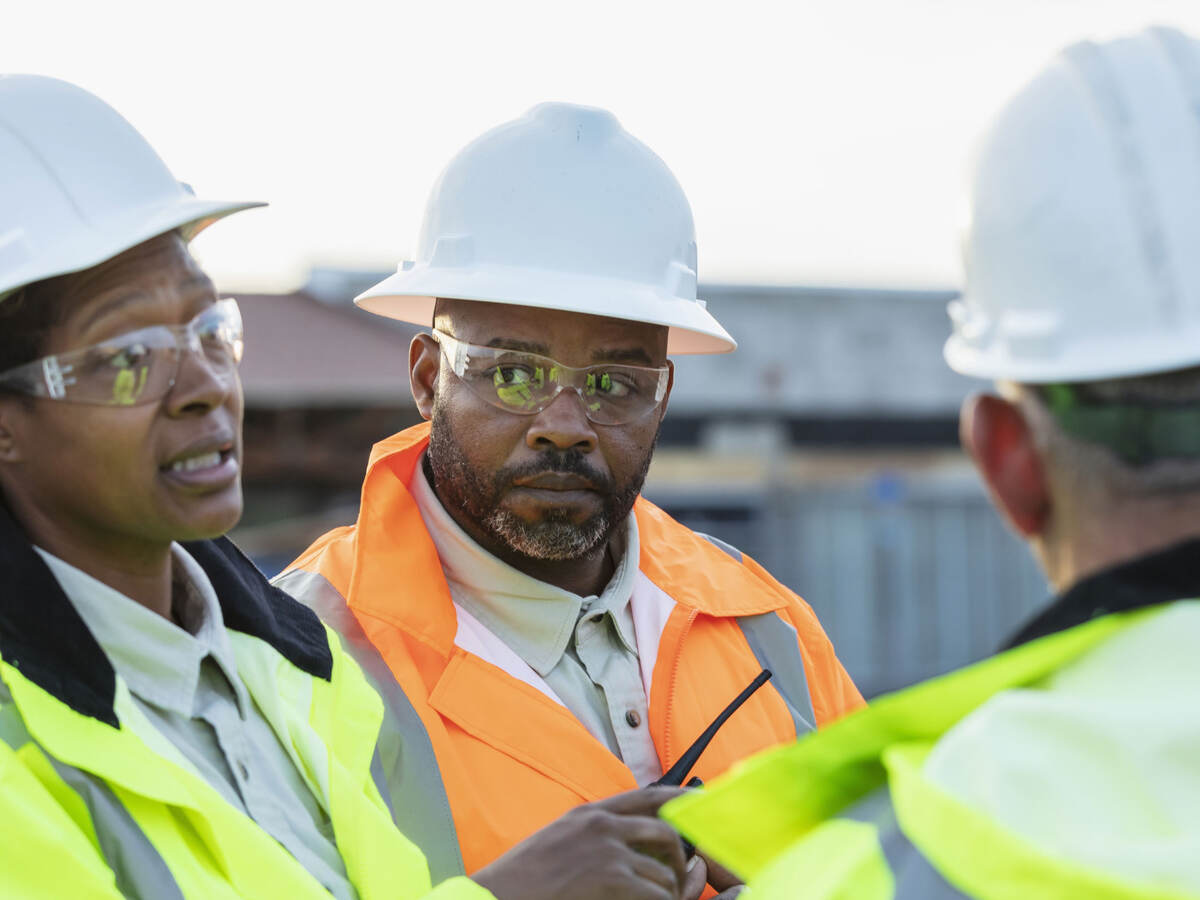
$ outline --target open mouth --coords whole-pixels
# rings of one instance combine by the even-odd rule
[[[177,460],[170,464],[167,470],[173,472],[192,472],[217,466],[221,464],[231,451],[223,451],[219,450],[199,455]]]
[[[239,469],[233,442],[229,441],[216,446],[211,443],[184,451],[160,467],[160,471],[173,481],[198,487],[210,486],[236,478]]]

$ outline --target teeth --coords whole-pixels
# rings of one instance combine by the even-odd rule
[[[216,451],[202,455],[188,458],[174,462],[171,466],[171,471],[178,472],[189,472],[218,465],[221,459],[220,452]]]

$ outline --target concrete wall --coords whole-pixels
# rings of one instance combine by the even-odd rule
[[[705,285],[700,290],[711,311],[740,344],[738,350],[727,355],[676,358],[677,375],[671,411],[686,414],[730,412],[772,414],[908,415],[953,414],[974,382],[950,372],[940,352],[950,328],[945,308],[953,292]]]

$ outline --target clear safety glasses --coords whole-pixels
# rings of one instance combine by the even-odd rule
[[[217,302],[184,325],[157,325],[119,335],[89,347],[45,357],[0,373],[0,387],[26,394],[80,404],[128,406],[155,402],[165,396],[175,383],[183,356],[187,351],[200,354],[216,377],[232,380],[243,353],[243,329],[241,315],[236,300],[228,298]]]
[[[622,425],[641,418],[661,403],[669,380],[669,369],[610,364],[573,368],[541,355],[506,349],[469,344],[436,329],[433,334],[455,374],[482,400],[500,409],[517,414],[532,415],[544,409],[564,390],[574,390],[582,401],[587,419],[598,425]]]

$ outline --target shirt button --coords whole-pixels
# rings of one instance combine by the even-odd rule
[[[633,709],[629,709],[625,715],[625,720],[630,727],[635,728],[641,724],[641,718],[638,712]]]
[[[237,763],[238,770],[243,780],[248,780],[249,774],[248,768],[244,762],[239,760]]]

